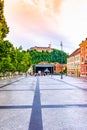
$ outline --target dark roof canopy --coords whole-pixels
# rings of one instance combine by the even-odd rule
[[[54,64],[36,64],[35,67],[54,67]]]

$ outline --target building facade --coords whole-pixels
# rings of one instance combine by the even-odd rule
[[[79,77],[80,75],[80,48],[76,49],[67,59],[67,74],[71,76],[74,76]]]
[[[62,72],[67,68],[67,64],[61,64],[57,62],[55,62],[54,65],[54,74],[60,74],[60,72]]]
[[[80,47],[80,51],[81,49],[80,54],[80,76],[85,77],[87,77],[87,37],[85,41],[81,41],[83,42],[79,44],[81,45],[79,45]]]

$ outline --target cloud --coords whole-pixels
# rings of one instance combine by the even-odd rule
[[[60,6],[63,1],[64,0],[53,0],[53,9],[55,13],[56,11],[56,13],[60,11]]]
[[[38,5],[40,2],[40,0],[32,0],[35,5]]]
[[[51,31],[55,32],[56,30],[56,25],[58,28],[58,18],[57,20],[55,16],[56,14],[54,13],[57,13],[58,16],[60,6],[62,2],[62,0],[44,0],[44,3],[41,2],[43,0],[32,0],[32,3],[34,4],[29,3],[28,4],[26,0],[26,2],[22,0],[17,1],[19,2],[15,2],[15,4],[9,5],[8,14],[7,18],[9,22],[9,24],[11,24],[19,29],[26,31],[32,31],[36,33],[36,32],[39,33],[45,33],[47,31]],[[43,11],[42,8],[41,3],[43,4]],[[9,17],[10,16],[10,20]]]
[[[60,44],[61,39],[67,43],[68,44],[69,42],[65,36],[61,34],[60,33],[60,29],[62,25],[60,27],[60,22],[61,6],[63,4],[64,0],[12,0],[14,1],[9,0],[5,0],[5,14],[7,21],[8,25],[10,28],[10,32],[8,36],[9,39],[13,40],[13,44],[14,43],[19,46],[19,44],[23,46],[25,49],[25,44],[28,49],[30,45],[31,46],[30,42],[31,42],[33,47],[35,44],[44,46],[50,42],[52,42],[53,45],[57,47],[61,45]]]

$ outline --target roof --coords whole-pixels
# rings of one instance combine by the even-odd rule
[[[87,38],[79,44],[80,47],[83,43],[84,45],[86,41],[87,44]]]
[[[47,62],[41,62],[38,64],[50,64]]]
[[[80,54],[80,48],[76,49],[68,58],[74,56],[78,54]]]
[[[41,48],[46,49],[50,47],[40,47],[34,46],[36,47],[32,47],[29,49],[39,48],[43,49]]]
[[[50,72],[47,67],[44,71],[45,72]]]
[[[36,64],[35,67],[54,67],[54,64]]]

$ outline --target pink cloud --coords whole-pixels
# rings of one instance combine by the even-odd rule
[[[46,0],[44,2],[44,10],[42,10],[42,7],[40,5],[40,0],[32,0],[32,4],[27,3],[22,1],[24,0],[19,0],[19,2],[14,4],[15,5],[9,5],[7,17],[9,18],[10,16],[10,20],[13,26],[17,27],[17,28],[22,30],[22,29],[26,31],[33,31],[38,32],[42,33],[40,32],[50,31],[54,31],[57,25],[58,28],[58,22],[55,17],[55,14],[56,12],[58,16],[60,6],[62,2],[62,0],[52,0],[54,1]]]

